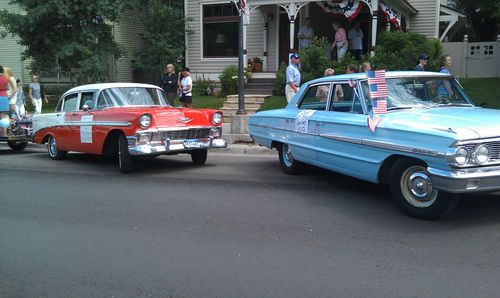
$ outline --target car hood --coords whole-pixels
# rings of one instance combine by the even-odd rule
[[[380,127],[396,127],[413,131],[417,130],[433,132],[439,131],[454,134],[457,140],[462,140],[482,138],[500,137],[500,110],[487,109],[476,107],[443,107],[441,108],[418,109],[389,111],[386,115],[382,116],[385,119],[381,122]]]

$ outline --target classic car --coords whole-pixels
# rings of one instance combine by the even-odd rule
[[[33,142],[40,144],[46,143],[49,157],[56,160],[65,158],[68,151],[82,152],[100,155],[104,154],[117,156],[120,171],[124,173],[133,171],[136,157],[143,156],[155,157],[164,154],[189,153],[194,164],[205,164],[207,157],[207,148],[224,148],[228,144],[221,138],[222,130],[222,111],[207,109],[176,108],[168,105],[162,89],[153,85],[129,83],[103,83],[80,86],[73,88],[63,94],[53,113],[42,114],[33,116]]]
[[[385,107],[374,96],[366,73],[349,74],[321,78],[305,83],[289,104],[283,109],[258,112],[250,117],[248,127],[250,135],[257,144],[278,149],[281,168],[288,174],[298,173],[303,164],[309,164],[375,183],[388,183],[392,196],[404,211],[411,216],[426,219],[436,219],[452,211],[457,203],[461,193],[480,192],[492,192],[500,189],[500,110],[487,109],[476,106],[465,93],[458,82],[450,75],[432,72],[396,71],[386,73],[382,82],[386,88]]]
[[[14,151],[21,151],[25,149],[31,139],[32,129],[32,123],[30,115],[22,115],[20,116],[15,116],[11,119],[5,119],[0,120],[0,142],[6,142],[10,148]],[[4,133],[3,127],[7,128],[6,133]]]

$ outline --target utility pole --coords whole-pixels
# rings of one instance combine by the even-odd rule
[[[243,49],[243,24],[244,20],[243,19],[246,12],[246,0],[239,0],[237,4],[235,3],[237,5],[239,13],[238,36],[238,96],[238,109],[236,113],[238,115],[246,115],[247,113],[245,109],[244,96],[244,72]]]

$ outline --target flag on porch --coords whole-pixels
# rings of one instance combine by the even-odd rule
[[[350,21],[356,18],[362,9],[362,4],[361,6],[360,0],[344,0],[340,1],[336,0],[331,0],[327,1],[320,1],[315,3],[322,8],[326,13],[339,14],[343,14]]]
[[[246,14],[247,4],[246,5],[246,0],[240,0],[240,4],[241,12],[244,14]]]

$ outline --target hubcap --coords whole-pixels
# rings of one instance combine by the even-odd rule
[[[424,167],[420,166],[414,166],[407,169],[403,174],[401,178],[401,188],[404,196],[407,201],[412,205],[416,207],[423,208],[431,206],[437,198],[438,191],[434,188],[431,180],[426,171]]]
[[[49,149],[50,153],[52,156],[56,155],[57,150],[57,146],[55,138],[51,137],[50,140],[49,145]]]
[[[291,150],[289,146],[285,144],[284,146],[283,144],[283,159],[284,161],[287,166],[291,166],[292,165],[294,160],[292,154]]]

